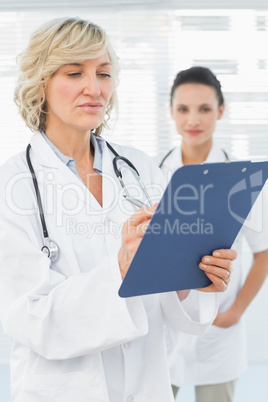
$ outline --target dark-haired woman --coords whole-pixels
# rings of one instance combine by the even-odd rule
[[[263,233],[267,226],[260,232],[244,228],[243,232],[250,246],[253,256],[253,262],[246,280],[242,286],[242,265],[239,257],[235,262],[231,281],[227,291],[220,295],[220,308],[213,325],[204,336],[199,337],[167,330],[167,341],[172,387],[175,396],[179,388],[184,385],[195,385],[196,402],[232,402],[236,381],[246,368],[246,356],[247,350],[243,314],[258,292],[266,277],[268,268],[267,234]],[[209,69],[202,67],[193,67],[179,73],[175,79],[171,91],[170,105],[171,115],[175,122],[178,133],[182,138],[181,145],[173,149],[161,158],[158,163],[168,180],[174,171],[182,165],[215,162],[225,162],[228,158],[226,152],[213,143],[213,135],[218,120],[224,115],[224,99],[220,83],[216,77]],[[241,234],[233,246],[241,258]],[[259,205],[254,205],[255,213],[258,219],[262,219]]]

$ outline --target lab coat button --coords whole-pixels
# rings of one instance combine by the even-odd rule
[[[133,395],[129,395],[126,400],[126,402],[134,402],[134,396]]]

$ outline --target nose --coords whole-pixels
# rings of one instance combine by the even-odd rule
[[[100,83],[98,79],[95,75],[89,75],[85,77],[83,92],[84,95],[88,95],[92,97],[97,97],[99,96],[101,92]]]
[[[188,119],[188,124],[192,126],[197,126],[200,122],[200,118],[199,113],[195,112],[191,112],[190,114],[189,112]]]

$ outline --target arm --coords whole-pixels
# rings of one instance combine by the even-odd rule
[[[200,268],[204,271],[212,282],[207,288],[199,289],[201,292],[182,291],[165,293],[160,295],[162,310],[166,320],[175,328],[193,334],[203,334],[216,316],[218,306],[215,292],[225,291],[230,279],[230,273],[232,269],[232,260],[236,258],[236,252],[233,250],[221,250],[214,251],[212,256],[204,256],[200,264]],[[118,259],[122,278],[124,278],[135,253],[148,226],[151,218],[156,208],[156,204],[153,208],[141,208],[133,214],[129,220],[125,223],[122,233],[122,245],[118,254]]]
[[[48,359],[65,359],[96,352],[133,340],[148,333],[148,326],[146,313],[140,298],[129,307],[126,301],[118,296],[118,289],[121,283],[121,278],[116,254],[109,256],[103,256],[97,264],[84,274],[80,274],[74,258],[70,261],[62,254],[60,269],[57,265],[51,266],[50,261],[40,250],[40,245],[35,236],[39,229],[39,222],[34,219],[37,232],[33,231],[34,226],[28,217],[22,217],[12,222],[7,209],[1,209],[0,228],[0,314],[3,326],[4,332],[16,341],[28,347],[33,351]],[[63,274],[71,269],[74,273],[68,277]]]
[[[260,289],[265,280],[267,276],[268,270],[268,250],[267,250],[253,254],[253,262],[251,268],[243,286],[235,301],[228,311],[223,313],[219,313],[214,321],[214,325],[225,328],[227,328],[237,323]]]

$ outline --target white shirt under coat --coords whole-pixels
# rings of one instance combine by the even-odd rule
[[[231,381],[238,378],[245,370],[247,366],[247,350],[246,335],[244,317],[238,323],[229,328],[222,328],[212,325],[206,333],[200,337],[183,333],[167,328],[166,335],[169,365],[172,384],[177,386],[214,384]],[[224,312],[229,309],[234,302],[242,286],[242,265],[241,258],[237,258],[233,263],[233,270],[230,283],[227,290],[223,293],[219,294],[219,312]],[[260,252],[266,250],[268,245],[267,234],[246,228],[243,228],[237,238],[232,248],[236,250],[239,256],[241,255],[242,239],[244,235],[253,253]],[[173,151],[166,159],[163,164],[162,170],[167,180],[169,180],[176,169],[182,167],[182,158],[181,147],[177,146]],[[222,149],[213,144],[205,163],[217,162],[224,162],[226,157]],[[261,211],[257,201],[253,208],[253,214],[256,224],[256,228],[258,225],[257,220],[262,219]],[[159,156],[156,163],[160,163],[164,156]]]
[[[24,151],[11,159],[0,168],[0,186],[2,196],[0,200],[0,315],[4,332],[14,340],[11,356],[11,402],[173,402],[164,339],[164,323],[190,333],[203,334],[213,320],[217,312],[217,295],[192,291],[186,301],[180,302],[175,292],[123,299],[118,296],[118,290],[122,281],[118,264],[117,254],[121,244],[121,233],[122,225],[134,211],[131,205],[122,198],[122,190],[114,172],[112,163],[113,155],[102,138],[96,138],[102,150],[103,207],[101,207],[80,179],[60,160],[39,132],[31,138],[31,158],[37,177],[50,238],[58,243],[60,250],[60,260],[53,264],[41,250],[43,237],[34,189]],[[153,161],[142,152],[132,148],[115,146],[116,151],[129,159],[137,168],[154,201],[158,200],[160,195],[151,185],[163,183],[162,174]],[[127,169],[123,173],[125,182],[129,187],[138,183]]]

